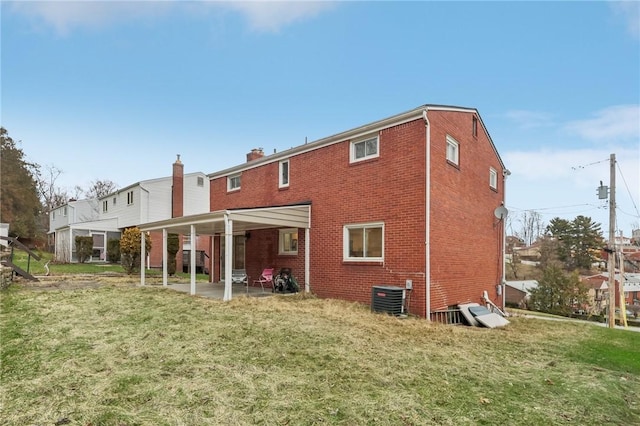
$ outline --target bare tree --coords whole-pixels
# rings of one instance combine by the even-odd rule
[[[51,164],[42,166],[37,169],[36,178],[36,183],[39,195],[44,208],[47,213],[59,206],[63,205],[68,201],[69,197],[65,190],[56,185],[57,180],[63,172],[62,170]]]
[[[544,233],[545,229],[545,225],[540,214],[533,210],[527,210],[522,212],[518,220],[520,227],[518,231],[514,234],[523,240],[526,246],[529,246],[539,239]]]
[[[97,179],[92,181],[87,191],[85,192],[88,198],[100,198],[113,192],[118,189],[118,185],[110,180],[103,180]]]

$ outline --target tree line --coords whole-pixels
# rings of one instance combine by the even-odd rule
[[[63,188],[58,185],[58,179],[64,172],[54,165],[41,165],[28,161],[26,154],[20,146],[20,141],[16,142],[4,127],[0,127],[0,221],[10,223],[9,234],[10,236],[42,241],[46,234],[49,224],[49,212],[73,199],[90,198],[98,198],[119,189],[115,183],[107,179],[95,179],[85,188],[77,185],[71,190]]]

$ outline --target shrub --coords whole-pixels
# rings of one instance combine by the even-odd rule
[[[171,233],[167,235],[167,252],[168,256],[167,263],[168,274],[173,276],[176,272],[176,255],[179,250],[179,239],[178,234]]]
[[[112,263],[116,263],[120,261],[120,239],[109,239],[107,243],[107,260]]]
[[[120,240],[120,246],[121,262],[125,271],[130,275],[135,271],[139,271],[140,266],[141,244],[140,246],[141,236],[141,231],[136,226],[131,228],[125,229]],[[146,252],[149,253],[151,249],[151,241],[148,233],[145,238],[145,242]]]
[[[75,238],[76,250],[76,254],[77,258],[80,263],[84,263],[91,257],[93,249],[93,236],[76,236]]]

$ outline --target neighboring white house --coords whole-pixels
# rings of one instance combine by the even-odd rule
[[[55,259],[64,262],[77,262],[75,250],[75,236],[92,236],[94,240],[92,261],[106,261],[107,243],[109,239],[118,239],[124,229],[146,223],[172,218],[173,188],[177,177],[183,188],[182,208],[185,215],[209,212],[209,181],[204,173],[198,172],[177,176],[174,166],[174,176],[140,181],[97,199],[73,201],[57,208],[50,213],[50,225],[49,232],[55,248]]]

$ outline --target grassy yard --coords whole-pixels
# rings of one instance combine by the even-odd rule
[[[2,425],[253,425],[361,425],[368,424],[391,425],[515,425],[640,425],[640,333],[602,328],[593,325],[517,318],[504,330],[446,326],[415,319],[398,319],[370,312],[360,305],[301,296],[254,298],[241,297],[226,303],[153,287],[141,288],[107,285],[95,289],[37,291],[13,287],[1,295],[1,346]]]
[[[38,261],[33,258],[29,260],[28,256],[25,252],[15,249],[13,262],[18,266],[25,270],[29,270],[32,275],[41,276],[46,274],[46,270],[45,265],[49,262],[48,266],[50,276],[75,276],[75,278],[82,274],[105,275],[127,275],[120,264],[100,263],[52,263],[52,253],[42,252],[36,252],[42,258]],[[190,278],[190,273],[177,272],[171,280],[173,282],[187,282]],[[162,273],[161,269],[147,269],[146,275],[151,278],[161,279]],[[209,282],[209,277],[205,274],[196,274],[196,280],[200,282]],[[140,276],[137,271],[133,276]]]

